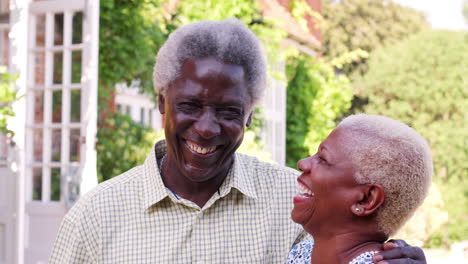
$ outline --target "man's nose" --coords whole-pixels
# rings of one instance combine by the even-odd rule
[[[221,130],[221,128],[216,116],[212,111],[206,110],[199,116],[198,120],[194,123],[193,127],[196,132],[201,136],[206,139],[207,139],[211,138],[220,134]]]

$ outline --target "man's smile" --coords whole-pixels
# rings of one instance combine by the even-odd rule
[[[199,145],[191,141],[187,140],[185,142],[189,149],[198,154],[207,155],[212,153],[216,151],[217,147],[218,146],[204,147]]]

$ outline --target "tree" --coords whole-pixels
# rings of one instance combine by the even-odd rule
[[[370,55],[368,72],[353,84],[358,95],[367,99],[369,103],[363,107],[365,112],[385,115],[409,124],[427,139],[431,147],[435,169],[435,181],[440,183],[450,221],[439,233],[439,240],[447,245],[454,241],[465,239],[462,234],[468,234],[468,198],[466,194],[468,190],[468,183],[466,179],[468,172],[468,167],[465,162],[468,158],[468,132],[466,128],[468,103],[468,80],[467,76],[468,62],[468,43],[466,39],[466,33],[453,31],[424,31],[401,42],[378,49]]]
[[[351,84],[348,78],[343,75],[340,76],[336,75],[331,64],[303,55],[297,55],[288,57],[286,72],[288,78],[287,95],[287,124],[286,147],[286,161],[288,166],[295,168],[298,160],[309,156],[315,153],[320,142],[326,138],[326,137],[336,125],[335,120],[350,107],[352,95]]]
[[[324,18],[323,47],[325,57],[332,58],[338,57],[345,53],[358,49],[370,52],[376,48],[383,45],[392,44],[428,27],[421,13],[410,8],[404,7],[388,0],[343,0],[341,1],[323,1],[322,14]],[[365,72],[365,58],[361,61],[346,65],[341,71],[349,74],[357,69],[361,72]]]

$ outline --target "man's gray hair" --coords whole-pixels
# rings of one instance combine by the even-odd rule
[[[376,211],[376,220],[380,229],[389,236],[393,234],[412,216],[414,212],[424,201],[431,183],[433,171],[432,157],[427,141],[413,129],[401,122],[383,116],[375,115],[360,114],[347,117],[337,127],[345,129],[350,141],[345,144],[344,148],[347,155],[351,160],[356,171],[355,178],[359,184],[379,184],[384,187],[386,198],[384,204]]]
[[[180,28],[173,32],[165,43],[160,49],[157,55],[154,70],[154,87],[157,92],[165,95],[170,84],[176,80],[180,73],[181,67],[184,62],[189,59],[193,59],[211,57],[216,57],[225,63],[238,65],[242,66],[245,72],[247,86],[251,100],[252,105],[257,103],[261,97],[266,86],[266,66],[264,57],[260,42],[253,32],[246,27],[243,23],[236,19],[229,19],[221,21],[202,21],[187,25]]]

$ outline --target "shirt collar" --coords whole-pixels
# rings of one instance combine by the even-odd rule
[[[144,163],[143,168],[144,178],[143,195],[144,209],[146,210],[155,204],[167,197],[169,193],[162,180],[160,171],[158,167],[157,161],[161,159],[167,152],[167,147],[165,139],[156,143]],[[252,166],[245,161],[245,155],[234,153],[234,162],[225,180],[219,190],[220,197],[227,196],[233,187],[247,196],[256,199],[257,195],[254,180],[252,177],[255,175],[253,166]]]
[[[161,140],[156,143],[150,153],[147,157],[144,163],[143,168],[144,178],[143,185],[143,195],[144,209],[146,210],[163,199],[168,196],[167,190],[162,180],[160,171],[157,162],[159,160],[166,154],[167,148],[165,140]]]
[[[254,180],[253,177],[255,177],[254,169],[251,165],[247,163],[243,154],[235,153],[233,165],[230,170],[225,180],[221,186],[219,190],[220,196],[222,197],[228,194],[233,187],[245,195],[256,200],[257,196]]]

